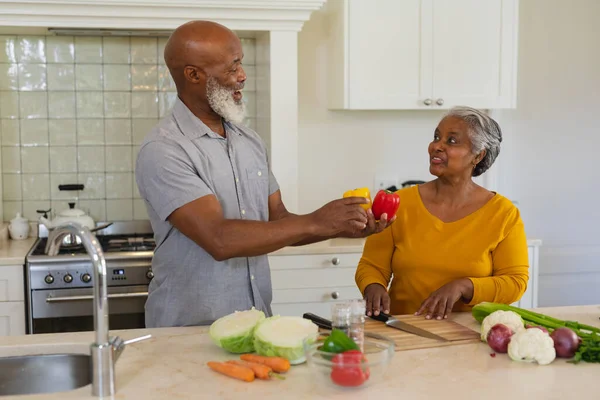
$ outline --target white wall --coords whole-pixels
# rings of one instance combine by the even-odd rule
[[[518,110],[494,112],[505,132],[506,140],[502,150],[505,156],[499,162],[498,189],[519,202],[529,236],[545,240],[540,252],[540,306],[600,303],[600,210],[598,206],[600,193],[600,124],[598,108],[600,104],[600,26],[597,22],[600,17],[600,2],[596,0],[523,0],[520,9],[520,42],[518,86]]]
[[[492,187],[511,199],[519,201],[529,239],[543,239],[539,306],[600,303],[600,210],[597,206],[600,193],[600,172],[595,160],[600,159],[600,123],[596,117],[600,103],[600,26],[596,22],[600,16],[600,0],[521,0],[518,110],[491,112],[503,129],[505,138],[501,152],[493,171]],[[430,180],[426,150],[433,131],[443,113],[434,111],[358,112],[331,112],[326,108],[326,47],[327,27],[323,10],[312,14],[299,36],[299,212],[309,212],[355,186],[372,186],[376,175],[390,176],[399,180],[416,179]],[[394,79],[394,69],[386,67],[380,71],[372,71],[385,79]]]

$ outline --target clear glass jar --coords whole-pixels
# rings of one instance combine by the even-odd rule
[[[361,299],[354,299],[343,302],[332,304],[332,328],[344,331],[349,337],[353,339],[360,349],[363,352],[364,334],[364,329],[366,306],[365,300]]]

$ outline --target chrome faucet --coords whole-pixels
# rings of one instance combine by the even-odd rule
[[[68,235],[74,235],[80,238],[82,243],[91,259],[93,270],[93,294],[95,341],[90,345],[92,364],[92,395],[99,397],[111,396],[115,394],[115,363],[127,344],[148,338],[150,335],[140,338],[124,341],[118,337],[109,337],[107,278],[107,271],[105,259],[100,243],[87,227],[72,222],[57,227],[50,232],[48,239],[48,255],[53,256],[57,255],[64,237]]]

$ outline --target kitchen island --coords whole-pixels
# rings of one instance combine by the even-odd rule
[[[287,380],[242,382],[215,373],[206,366],[206,361],[234,359],[238,357],[226,353],[212,343],[207,333],[207,327],[186,327],[119,331],[111,331],[126,340],[151,333],[153,338],[128,346],[116,364],[117,392],[114,399],[286,399],[411,399],[510,399],[520,397],[543,400],[556,399],[587,399],[600,398],[600,392],[595,384],[600,374],[600,364],[572,364],[557,358],[552,364],[544,366],[510,361],[506,354],[489,355],[493,352],[486,344],[480,343],[398,352],[394,356],[382,384],[358,390],[341,390],[316,387],[305,364],[293,367],[287,374]],[[86,332],[45,335],[6,337],[0,339],[0,357],[29,354],[74,352],[87,353],[94,334]],[[567,307],[541,308],[540,312],[563,319],[569,319],[600,327],[600,305]],[[2,397],[21,400],[40,399],[93,399],[90,385],[70,392],[41,395]],[[469,313],[452,315],[452,320],[479,331],[479,325]]]

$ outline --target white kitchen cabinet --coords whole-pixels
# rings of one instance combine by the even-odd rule
[[[269,255],[273,290],[272,310],[274,315],[302,316],[306,311],[331,319],[331,305],[337,301],[363,298],[354,281],[355,271],[361,256],[362,252],[354,253],[297,254]]]
[[[517,42],[518,30],[518,0],[380,0],[373,2],[358,0],[339,0],[328,3],[330,22],[328,40],[328,102],[331,109],[365,110],[406,109],[446,109],[456,105],[465,105],[485,109],[516,107]]]
[[[0,266],[0,336],[15,335],[22,335],[26,333],[25,314],[25,303],[24,295],[25,291],[24,282],[24,269],[23,265],[8,266]]]
[[[513,304],[515,306],[528,309],[538,307],[539,266],[539,248],[540,244],[539,241],[533,241],[528,246],[529,266],[529,278],[527,288],[521,299]]]
[[[0,302],[0,336],[5,336],[24,335],[26,332],[25,325],[26,327],[25,318],[25,302],[21,301],[22,302]]]

